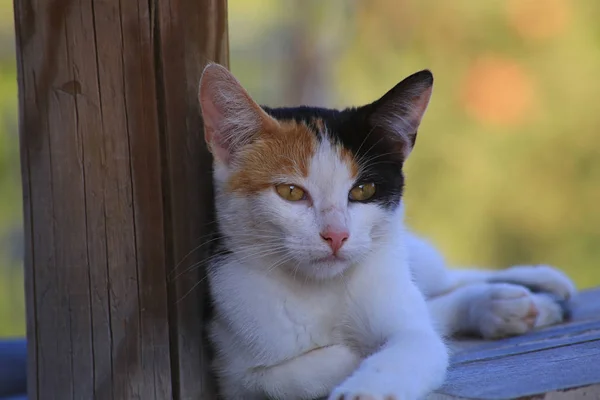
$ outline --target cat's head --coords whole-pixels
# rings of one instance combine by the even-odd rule
[[[368,105],[339,111],[321,108],[270,108],[258,106],[227,69],[214,63],[205,68],[200,85],[199,98],[204,120],[205,138],[214,158],[214,177],[219,228],[226,239],[227,246],[250,260],[263,262],[266,268],[286,268],[310,278],[323,279],[338,275],[350,266],[363,260],[376,248],[388,242],[390,232],[402,222],[399,213],[404,182],[402,166],[414,145],[418,128],[431,96],[433,77],[429,71],[421,71],[403,80],[379,99]]]

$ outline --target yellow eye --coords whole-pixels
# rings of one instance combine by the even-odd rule
[[[349,196],[350,200],[357,201],[365,201],[371,198],[375,194],[376,188],[375,183],[367,183],[358,185],[351,189]]]
[[[291,201],[297,201],[301,200],[306,199],[305,192],[303,189],[297,186],[289,184],[280,184],[275,187],[277,192],[279,196],[286,200]]]

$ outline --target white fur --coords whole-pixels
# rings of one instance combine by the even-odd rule
[[[216,366],[222,392],[226,399],[276,398],[281,399],[310,399],[327,395],[337,386],[337,393],[353,394],[365,384],[406,399],[417,399],[442,383],[448,359],[443,341],[433,327],[424,297],[412,280],[405,246],[401,207],[392,212],[375,205],[348,202],[348,193],[354,183],[347,165],[327,140],[323,140],[310,165],[310,178],[286,177],[310,192],[312,202],[289,203],[270,190],[254,197],[240,196],[223,192],[230,168],[222,162],[215,165],[216,203],[221,232],[227,237],[227,247],[235,252],[210,266],[209,275],[217,314],[210,331],[217,350]],[[330,223],[348,228],[350,237],[338,253],[343,260],[320,262],[314,261],[331,255],[331,250],[318,233]]]
[[[347,194],[354,182],[340,157],[332,157],[332,146],[325,140],[312,161],[310,178],[296,182],[309,191],[315,200],[312,205],[285,202],[271,190],[253,199],[222,192],[228,177],[228,167],[216,165],[217,209],[221,228],[234,252],[213,264],[208,272],[217,313],[210,330],[217,352],[215,364],[222,394],[227,399],[310,399],[330,395],[330,399],[419,399],[443,383],[448,359],[447,351],[429,313],[445,333],[474,331],[490,337],[521,333],[531,329],[536,323],[530,323],[532,307],[538,307],[543,324],[560,321],[560,310],[555,303],[516,284],[488,283],[497,280],[537,284],[564,298],[575,290],[564,274],[547,267],[519,267],[498,272],[447,270],[440,255],[423,240],[403,230],[401,207],[393,213],[373,205],[347,203]],[[318,234],[329,217],[347,225],[351,236],[340,252],[347,262],[316,263],[312,260],[328,255],[328,248]]]
[[[214,258],[207,269],[216,313],[210,325],[210,336],[216,351],[214,364],[222,396],[227,400],[282,399],[313,399],[329,396],[329,400],[412,400],[421,398],[442,384],[448,363],[448,352],[441,335],[472,332],[490,338],[523,333],[536,327],[558,322],[562,319],[561,309],[553,298],[546,294],[534,294],[523,286],[536,286],[563,300],[574,293],[574,286],[566,276],[553,268],[521,266],[502,271],[448,270],[440,254],[427,242],[405,231],[403,223],[403,205],[392,211],[376,204],[348,202],[348,193],[355,183],[349,167],[337,148],[324,138],[309,163],[309,177],[273,175],[272,189],[253,195],[227,192],[227,184],[236,165],[229,161],[229,152],[247,144],[259,125],[269,122],[224,68],[211,66],[204,75],[200,94],[207,140],[215,156],[214,173],[217,219],[225,246],[231,253]],[[331,249],[319,234],[331,227],[350,232],[336,259],[331,257]],[[279,197],[274,186],[281,183],[298,185],[307,191],[310,200],[289,202]],[[417,112],[408,115],[416,127],[426,107],[431,90],[423,87],[415,98]],[[408,124],[397,115],[387,123]]]
[[[329,399],[419,399],[443,383],[448,360],[447,350],[435,325],[444,333],[473,332],[489,337],[522,333],[540,325],[561,321],[560,308],[546,297],[533,294],[517,283],[536,284],[564,299],[575,291],[571,283],[562,273],[548,267],[517,267],[503,271],[447,270],[441,257],[427,242],[403,230],[402,207],[390,212],[376,205],[348,203],[347,195],[353,184],[348,167],[329,142],[323,140],[310,165],[309,177],[286,177],[310,192],[312,202],[290,203],[278,197],[273,189],[252,198],[223,192],[230,173],[228,165],[217,162],[215,166],[216,201],[220,228],[233,254],[222,257],[211,265],[209,274],[216,315],[210,327],[210,334],[217,351],[215,364],[222,395],[227,399],[312,399],[329,395]],[[344,225],[351,235],[340,251],[343,261],[314,262],[330,254],[330,249],[318,234],[326,224]]]
[[[541,327],[561,322],[563,318],[562,310],[555,300],[567,300],[576,292],[575,287],[571,280],[562,272],[546,265],[530,266],[516,266],[498,271],[475,269],[447,269],[442,256],[437,252],[435,248],[423,239],[411,234],[408,238],[411,269],[418,285],[428,299],[428,304],[436,323],[446,335],[465,334],[476,334],[488,339],[525,333],[536,327]],[[537,286],[543,293],[533,293],[524,286]]]

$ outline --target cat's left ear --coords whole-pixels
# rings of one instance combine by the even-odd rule
[[[405,158],[409,155],[415,143],[418,129],[431,97],[433,85],[433,74],[428,70],[423,70],[404,79],[378,100],[367,106],[369,113],[369,122],[375,127],[380,127],[389,134],[394,136],[401,141]]]
[[[235,77],[223,66],[211,63],[206,66],[201,77],[198,95],[203,118],[205,139],[209,149],[213,154],[216,160],[228,164],[233,160],[240,149],[253,141],[260,132],[265,131],[269,132],[277,130],[278,126],[277,121],[270,117],[250,96]]]

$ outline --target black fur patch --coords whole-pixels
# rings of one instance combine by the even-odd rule
[[[266,112],[278,120],[294,120],[298,122],[303,122],[313,130],[317,137],[321,136],[314,122],[317,118],[322,120],[326,128],[329,140],[338,145],[342,146],[353,154],[360,171],[356,184],[374,182],[377,188],[375,194],[368,202],[376,202],[387,208],[394,208],[398,206],[401,198],[404,186],[404,179],[402,168],[404,162],[403,149],[407,144],[400,141],[391,133],[369,123],[368,119],[369,115],[367,110],[363,108],[349,108],[341,111],[329,109],[302,106],[295,108],[275,108],[263,107]]]
[[[353,156],[360,172],[355,184],[368,183],[376,183],[376,194],[367,201],[381,204],[384,208],[393,209],[399,205],[404,186],[404,178],[402,169],[406,156],[415,144],[418,126],[429,99],[433,82],[433,76],[429,70],[423,70],[404,79],[376,101],[362,107],[337,110],[305,106],[293,108],[276,108],[262,107],[266,112],[278,120],[293,120],[304,123],[314,131],[318,139],[322,139],[320,126],[324,127],[331,141],[349,151]]]

